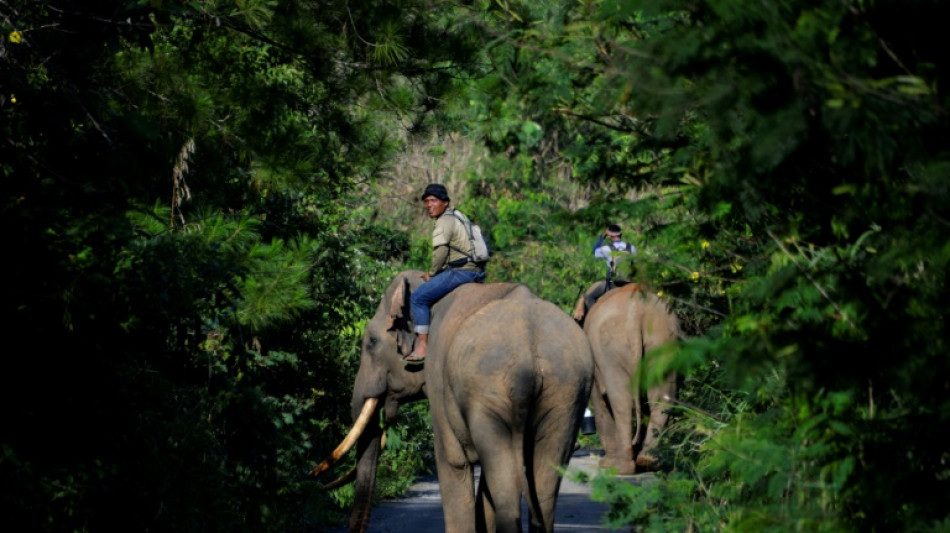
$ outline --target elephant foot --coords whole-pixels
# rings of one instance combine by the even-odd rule
[[[632,475],[636,473],[636,465],[631,461],[617,461],[612,458],[605,456],[600,460],[599,465],[601,469],[607,469],[611,468],[615,469],[618,476],[627,475]]]
[[[654,471],[658,470],[658,460],[651,455],[642,453],[637,456],[636,463],[637,468],[642,471]]]

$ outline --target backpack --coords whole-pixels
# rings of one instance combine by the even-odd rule
[[[465,215],[457,210],[452,210],[452,214],[460,221],[466,229],[472,245],[472,253],[470,254],[461,250],[457,250],[467,256],[469,262],[484,263],[490,260],[491,251],[480,227],[474,223]]]

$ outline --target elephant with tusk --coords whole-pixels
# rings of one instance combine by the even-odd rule
[[[522,498],[527,505],[531,532],[552,532],[556,500],[561,480],[557,469],[568,464],[593,381],[593,361],[589,343],[581,328],[563,310],[533,294],[526,286],[514,283],[464,284],[433,305],[428,351],[424,366],[406,366],[401,357],[412,352],[414,337],[408,297],[423,281],[421,271],[403,271],[393,279],[364,333],[360,365],[354,385],[352,404],[355,426],[338,448],[310,473],[320,475],[355,444],[357,456],[354,506],[348,527],[353,533],[367,530],[383,431],[373,415],[382,408],[386,422],[394,419],[401,404],[427,398],[432,420],[437,471],[447,532],[513,532],[522,530]],[[481,478],[475,490],[474,465],[481,465]]]
[[[645,291],[639,285],[630,284],[611,290],[602,296],[587,311],[584,294],[579,298],[574,315],[587,334],[592,347],[595,365],[595,380],[591,396],[596,427],[605,451],[600,467],[614,467],[619,475],[633,475],[638,469],[645,470],[655,469],[656,460],[651,452],[655,446],[658,433],[664,429],[669,419],[668,408],[676,402],[677,378],[675,373],[668,375],[666,380],[650,388],[645,395],[647,400],[644,405],[635,376],[638,368],[651,350],[672,344],[681,336],[678,319],[669,310],[665,302],[656,295]],[[644,429],[642,422],[645,413],[649,415],[649,421]],[[595,290],[599,284],[595,283],[588,291]]]

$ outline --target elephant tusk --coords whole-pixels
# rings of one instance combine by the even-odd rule
[[[320,489],[325,491],[334,490],[342,486],[344,486],[354,481],[356,474],[356,468],[355,466],[342,476],[331,482],[321,486]]]
[[[356,466],[354,466],[345,474],[335,480],[320,487],[323,490],[334,490],[342,486],[344,486],[354,481],[356,474]],[[386,432],[384,431],[381,437],[381,448],[385,449],[386,437]]]
[[[378,402],[378,398],[367,398],[364,403],[362,410],[360,414],[349,433],[332,453],[310,472],[308,476],[316,477],[321,473],[328,469],[341,457],[351,449],[365,429],[370,419],[374,412]]]

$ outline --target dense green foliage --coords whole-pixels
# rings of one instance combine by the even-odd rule
[[[939,437],[950,416],[947,314],[950,225],[948,178],[948,59],[938,26],[950,11],[941,1],[576,1],[431,3],[419,1],[0,1],[0,157],[2,216],[10,280],[3,307],[6,352],[2,383],[6,425],[0,443],[0,508],[7,519],[36,531],[145,530],[320,530],[348,504],[348,489],[327,493],[303,474],[335,446],[351,420],[349,398],[362,330],[392,272],[428,261],[428,227],[415,199],[428,180],[447,183],[455,203],[490,231],[495,254],[488,280],[520,281],[565,309],[604,271],[589,249],[606,223],[619,222],[638,249],[635,276],[672,303],[689,338],[644,371],[644,381],[677,369],[684,377],[673,425],[664,436],[662,483],[645,490],[600,477],[595,496],[613,502],[612,521],[651,531],[938,531],[948,529],[948,450]],[[406,409],[388,434],[381,495],[398,493],[429,460],[425,404]]]
[[[413,122],[442,91],[454,54],[465,57],[464,41],[445,34],[443,20],[426,17],[423,3],[197,2],[12,1],[2,3],[0,63],[0,133],[4,237],[13,257],[6,270],[13,281],[2,306],[8,347],[2,387],[6,415],[0,467],[3,515],[32,531],[149,530],[210,531],[311,529],[331,519],[338,507],[332,496],[304,477],[306,469],[335,447],[350,422],[349,399],[362,323],[374,310],[380,289],[405,258],[408,236],[348,215],[358,184],[377,175],[398,145],[399,121]],[[389,451],[410,456],[397,482],[423,463],[412,442],[391,438]],[[394,67],[393,54],[411,56],[413,69]]]

